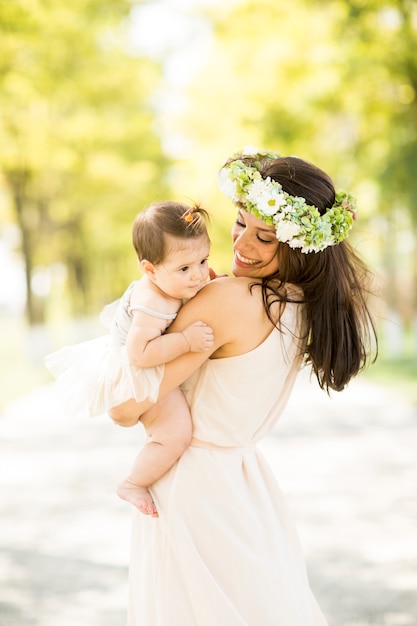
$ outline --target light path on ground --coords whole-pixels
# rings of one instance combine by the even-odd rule
[[[279,427],[259,445],[272,466],[296,520],[313,588],[331,626],[417,626],[417,412],[394,393],[359,379],[331,400],[302,375]],[[87,421],[73,420],[57,415],[51,402],[51,387],[47,386],[9,405],[0,417],[0,626],[125,626],[131,509],[114,495],[115,486],[126,471],[143,440],[141,428],[121,429],[105,418]]]

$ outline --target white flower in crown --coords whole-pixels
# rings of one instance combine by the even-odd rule
[[[225,168],[220,170],[218,177],[218,181],[219,187],[224,194],[229,198],[234,199],[236,195],[236,190],[237,188],[236,181],[232,181],[229,174],[229,170]]]
[[[277,185],[273,183],[269,177],[265,179],[260,178],[253,181],[246,189],[246,195],[247,201],[254,205],[260,213],[266,216],[271,216],[277,213],[278,209],[286,203],[286,200],[283,194]]]
[[[299,225],[290,221],[283,219],[279,220],[276,220],[275,224],[276,226],[276,235],[278,240],[282,242],[289,242],[293,243],[293,238],[298,236],[301,229]],[[295,247],[301,247],[303,244],[303,242],[299,242],[301,243]]]
[[[255,147],[252,145],[247,145],[249,146],[245,146],[242,153],[243,156],[253,156],[258,154],[259,152],[259,150]]]
[[[278,218],[285,217],[285,214],[286,215],[293,212],[294,211],[294,207],[290,204],[288,204],[286,200],[285,200],[284,204],[281,206],[282,216],[279,215],[279,213],[276,217]]]
[[[301,248],[301,253],[306,254],[312,252],[317,252],[321,250],[319,249],[322,249],[317,246],[311,245],[307,245],[304,238],[299,238],[301,239],[295,239],[289,242],[288,243],[289,247],[294,249],[297,248]]]

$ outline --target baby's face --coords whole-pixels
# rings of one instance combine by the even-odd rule
[[[178,299],[188,299],[192,297],[202,288],[209,278],[208,258],[210,250],[210,243],[207,235],[196,238],[178,238],[171,236],[167,236],[167,247],[169,251],[163,261],[155,266],[155,284],[168,296]]]

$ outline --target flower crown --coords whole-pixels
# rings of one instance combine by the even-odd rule
[[[317,207],[307,204],[305,198],[298,196],[292,196],[284,191],[281,184],[270,178],[263,178],[260,172],[265,161],[280,158],[280,154],[276,152],[263,152],[253,148],[246,148],[242,153],[238,153],[220,169],[218,180],[220,190],[236,204],[242,203],[246,209],[267,224],[275,226],[278,241],[286,243],[292,248],[301,248],[302,253],[317,252],[339,243],[346,238],[356,217],[356,201],[353,195],[343,191],[337,191],[334,204],[322,216]]]

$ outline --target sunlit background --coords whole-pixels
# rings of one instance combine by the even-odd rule
[[[417,10],[415,1],[332,1],[296,0],[292,3],[197,0],[142,2],[79,0],[69,3],[35,0],[4,3],[1,10],[0,75],[0,299],[3,381],[0,404],[48,376],[42,368],[43,353],[72,339],[100,332],[94,321],[103,305],[119,296],[126,284],[138,274],[130,243],[130,228],[134,215],[154,199],[171,198],[200,201],[212,212],[212,265],[222,272],[230,269],[229,231],[234,211],[216,188],[216,172],[224,159],[247,144],[305,157],[329,172],[337,186],[355,192],[358,198],[359,216],[351,239],[375,271],[376,296],[374,306],[381,337],[381,360],[369,375],[392,379],[387,366],[395,360],[395,382],[404,384],[417,373],[416,259],[417,187]]]
[[[63,345],[102,333],[97,316],[104,305],[120,296],[129,282],[139,276],[130,236],[133,217],[151,201],[166,198],[200,202],[211,212],[212,266],[219,272],[230,272],[230,233],[234,209],[217,189],[216,174],[223,161],[248,144],[302,157],[329,172],[337,187],[356,193],[359,213],[350,239],[371,267],[375,277],[372,302],[380,337],[380,359],[363,375],[365,379],[382,385],[417,406],[417,5],[416,0],[181,0],[136,1],[132,0],[17,0],[2,2],[0,16],[0,411],[14,400],[52,381],[42,362],[45,354]]]

